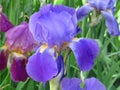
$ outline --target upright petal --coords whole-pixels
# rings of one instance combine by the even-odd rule
[[[80,21],[90,13],[94,8],[89,5],[85,5],[81,7],[77,10],[77,17],[78,21]]]
[[[45,82],[51,79],[55,76],[57,75],[58,71],[57,64],[55,60],[54,53],[51,49],[47,49],[42,53],[40,53],[39,50],[29,58],[26,69],[29,76],[34,80],[40,82]]]
[[[63,78],[62,83],[62,90],[82,90],[84,89],[80,89],[80,86],[81,80],[77,78],[73,78],[71,79],[67,78]]]
[[[16,56],[15,54],[13,57],[13,60],[10,68],[10,72],[12,80],[16,82],[25,81],[26,80],[28,76],[26,71],[26,67],[27,59],[25,56],[19,55]]]
[[[89,70],[93,67],[94,61],[94,60],[97,56],[99,52],[99,48],[97,42],[91,39],[83,38],[84,39],[79,39],[81,40],[71,42],[69,46],[72,50],[74,54],[80,69],[84,71]]]
[[[105,86],[97,79],[95,78],[90,78],[86,80],[86,90],[106,90]]]
[[[114,8],[114,3],[115,5],[116,0],[109,0],[109,2],[107,8],[112,9]]]
[[[99,10],[106,10],[107,6],[108,6],[109,0],[88,0],[88,3],[93,7],[98,9]]]
[[[21,24],[15,27],[10,29],[10,30],[6,32],[6,40],[7,38],[6,43],[7,47],[11,50],[15,51],[19,52],[17,51],[21,51],[23,53],[31,51],[37,44],[37,43],[34,39],[28,27],[28,26],[27,22],[22,22]]]
[[[9,20],[7,16],[3,13],[2,12],[2,6],[0,4],[0,31],[5,32],[9,30],[9,29],[13,27],[13,25]]]
[[[76,12],[74,8],[72,8],[62,5],[57,5],[53,7],[52,10],[52,11],[56,13],[67,12],[72,15],[72,18],[71,19],[74,25],[75,28],[77,23]]]
[[[4,50],[0,51],[0,71],[6,68],[7,66],[8,57],[8,53],[7,50],[2,49]]]
[[[102,11],[102,15],[103,15],[106,21],[106,25],[108,29],[108,31],[111,35],[115,36],[120,35],[119,26],[115,18],[112,13],[113,12],[110,12]]]
[[[64,42],[68,42],[73,38],[76,33],[77,21],[75,10],[75,9],[61,5],[54,6],[48,5],[47,6],[43,6],[40,10],[40,11],[34,14],[30,17],[30,21],[29,26],[31,31],[36,39],[43,43],[48,43],[48,44],[50,47],[56,45],[61,46]],[[44,11],[45,10],[47,11]]]

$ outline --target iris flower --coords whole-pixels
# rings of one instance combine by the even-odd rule
[[[9,30],[9,29],[13,27],[13,25],[9,20],[6,15],[2,12],[2,6],[0,4],[0,31],[5,32]]]
[[[25,81],[26,80],[28,76],[26,72],[26,65],[30,52],[32,52],[33,48],[37,45],[37,43],[34,39],[29,29],[27,22],[22,22],[21,24],[10,29],[6,32],[6,41],[5,46],[7,50],[7,51],[11,57],[8,57],[11,59],[7,62],[10,62],[10,72],[12,80],[16,82],[23,81]],[[2,63],[7,59],[4,59],[3,55],[1,56],[0,54],[0,62],[2,58],[3,59],[2,62]],[[7,63],[6,61],[5,65]]]
[[[55,77],[59,72],[58,63],[57,65],[58,56],[60,56],[63,50],[67,48],[70,48],[73,52],[77,61],[78,65],[82,71],[86,71],[91,69],[93,67],[94,61],[97,56],[99,52],[99,48],[97,42],[94,40],[88,38],[84,38],[76,39],[74,38],[77,33],[77,18],[75,9],[73,8],[61,5],[51,6],[53,5],[49,4],[48,5],[41,7],[39,11],[34,13],[30,18],[29,26],[32,33],[34,37],[37,41],[41,42],[41,46],[40,47],[28,60],[28,61],[26,69],[29,76],[30,77],[34,80],[39,82],[43,82],[43,83]]]
[[[70,78],[63,78],[62,83],[62,90],[106,90],[105,86],[97,79],[93,77],[92,78],[86,79],[84,83],[85,84],[85,86],[84,87],[80,87],[80,83],[81,85],[83,83],[80,79],[76,78],[68,79]]]
[[[77,12],[77,17],[80,22],[84,17],[85,17],[93,10],[95,10],[97,12],[101,12],[101,13],[105,19],[107,28],[108,28],[108,31],[111,35],[115,36],[120,35],[119,26],[113,14],[114,14],[115,9],[114,5],[116,1],[117,0],[88,0],[88,4],[85,5],[79,8]]]

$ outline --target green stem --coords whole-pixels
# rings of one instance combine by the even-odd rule
[[[5,85],[4,86],[0,88],[0,90],[2,90],[7,87],[11,85],[9,84]]]
[[[87,33],[86,38],[89,38],[90,36],[91,29],[90,27]]]
[[[68,57],[71,52],[72,51],[68,48],[67,47],[66,52],[64,57],[64,61],[65,63]]]
[[[0,85],[0,87],[2,87],[6,81],[9,76],[9,72],[8,70],[7,75],[3,81]]]

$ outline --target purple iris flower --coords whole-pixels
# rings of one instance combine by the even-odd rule
[[[38,49],[36,53],[31,56],[28,60],[27,67],[27,71],[28,75],[34,80],[37,81],[41,82],[39,81],[45,82],[52,79],[53,78],[60,72],[58,66],[61,62],[55,62],[60,58],[58,57],[63,52],[61,51],[67,47],[68,47],[72,50],[76,58],[78,64],[81,70],[84,71],[90,70],[93,66],[95,58],[96,58],[99,52],[99,48],[97,42],[91,39],[84,38],[78,39],[73,39],[75,35],[79,32],[77,25],[77,18],[75,9],[66,6],[60,5],[53,6],[50,4],[45,6],[44,6],[37,12],[33,14],[30,18],[29,26],[32,33],[36,40],[37,40],[42,43],[41,47]]]
[[[86,79],[84,83],[85,83],[85,87],[80,87],[80,84],[83,83],[80,79],[76,78],[68,79],[70,78],[63,78],[62,83],[62,90],[106,90],[105,86],[97,79],[93,77],[92,78]]]
[[[81,7],[77,10],[77,19],[80,21],[89,14],[92,10],[96,10],[97,12],[101,12],[106,21],[106,25],[108,29],[108,31],[111,35],[115,36],[120,35],[119,27],[117,22],[113,14],[113,13],[115,9],[114,5],[116,1],[117,0],[88,0],[88,4],[85,5]]]
[[[32,34],[29,29],[27,22],[22,22],[21,24],[10,29],[8,29],[10,30],[6,32],[6,42],[5,46],[6,46],[9,52],[11,52],[12,56],[10,64],[11,65],[10,68],[10,72],[12,80],[16,82],[23,81],[25,81],[26,80],[28,76],[26,72],[26,64],[28,60],[29,54],[30,53],[31,53],[35,46],[38,44],[36,40],[34,39]]]
[[[2,13],[2,6],[0,4],[0,31],[5,32],[9,30],[9,29],[13,27],[13,24],[12,24],[4,13]]]

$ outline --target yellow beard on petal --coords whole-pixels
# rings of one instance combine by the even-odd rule
[[[48,44],[45,44],[41,46],[40,49],[40,53],[44,53],[42,52],[46,51],[44,50],[48,48]]]
[[[22,54],[18,52],[17,53],[15,52],[14,51],[13,56],[20,58],[22,58],[27,59],[25,58],[27,57]]]

